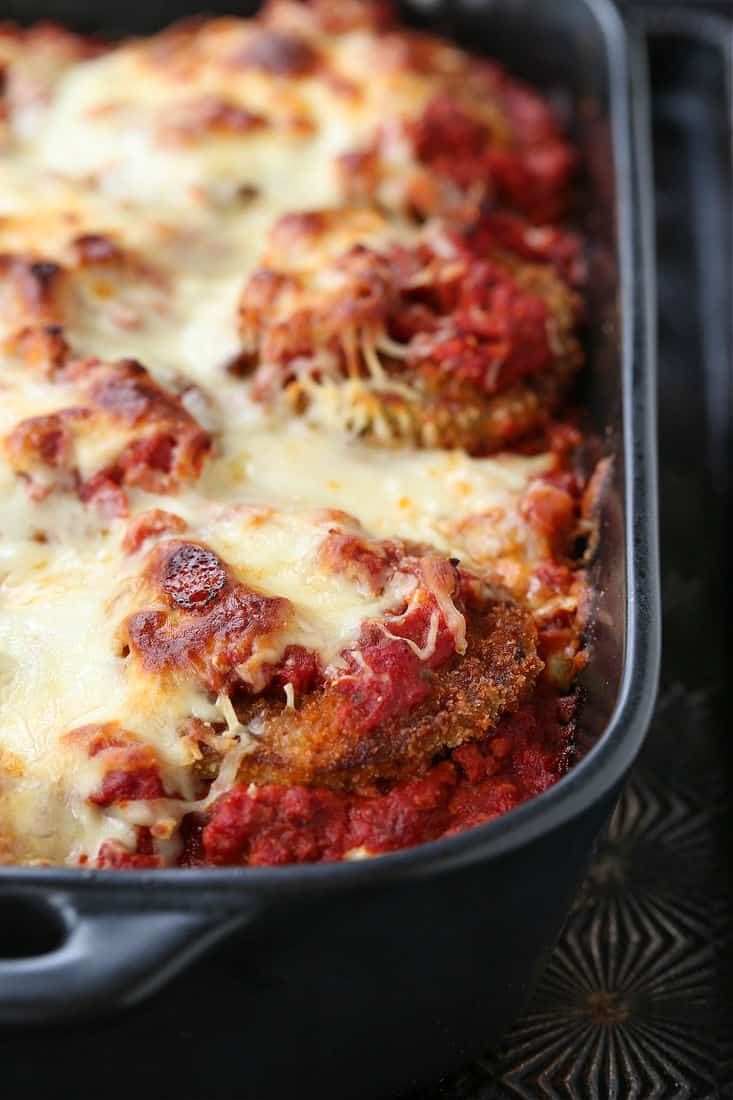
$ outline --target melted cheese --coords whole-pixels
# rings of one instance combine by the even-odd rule
[[[3,748],[11,752],[23,771],[14,783],[4,780],[2,805],[18,837],[22,856],[62,860],[79,845],[80,833],[85,834],[83,848],[93,842],[88,833],[120,837],[126,831],[84,801],[100,782],[98,763],[63,739],[62,734],[83,725],[117,720],[157,746],[165,772],[172,768],[178,773],[186,762],[176,727],[178,718],[188,712],[211,718],[212,708],[184,683],[172,693],[156,692],[153,698],[132,694],[115,639],[115,605],[123,575],[111,539],[91,538],[71,544],[16,544],[15,562],[3,562],[7,572],[2,588],[2,614],[0,618],[0,724]]]
[[[0,251],[65,262],[71,240],[82,233],[106,233],[157,271],[159,279],[120,270],[74,276],[64,319],[64,334],[79,356],[137,357],[161,383],[182,392],[187,409],[214,435],[214,451],[198,483],[167,499],[135,489],[129,493],[132,515],[157,506],[185,518],[189,535],[210,545],[245,583],[266,594],[288,597],[296,612],[277,650],[295,642],[316,650],[324,664],[335,662],[365,621],[408,599],[410,587],[390,586],[378,598],[367,595],[347,578],[318,570],[317,551],[328,530],[318,509],[339,509],[355,517],[374,538],[402,537],[466,556],[455,524],[471,516],[512,511],[531,479],[548,467],[549,457],[500,456],[476,461],[459,452],[387,451],[266,412],[251,402],[246,385],[225,369],[238,350],[237,303],[247,277],[266,253],[271,226],[283,212],[339,205],[341,199],[334,157],[369,141],[396,99],[406,118],[422,109],[432,89],[430,78],[393,68],[372,80],[380,56],[372,36],[359,31],[321,44],[336,75],[359,85],[356,97],[337,92],[318,75],[294,83],[220,65],[216,60],[248,34],[244,23],[224,20],[210,25],[203,53],[184,80],[173,66],[157,71],[145,44],[126,45],[96,60],[78,62],[59,75],[44,108],[20,116],[0,164]],[[134,846],[134,824],[155,824],[163,857],[175,857],[171,802],[102,809],[87,802],[100,780],[100,764],[62,735],[89,723],[117,722],[155,747],[167,787],[190,799],[191,748],[180,735],[180,723],[191,716],[226,724],[233,748],[209,797],[232,783],[249,734],[237,727],[230,701],[181,678],[139,676],[120,650],[116,630],[132,606],[144,555],[127,556],[120,547],[126,524],[85,508],[68,490],[32,501],[0,446],[0,843],[16,861],[93,859],[101,843],[112,838]],[[190,144],[167,141],[164,127],[197,94],[223,96],[266,116],[272,125],[243,135],[208,135]],[[74,402],[62,385],[39,378],[5,352],[0,352],[0,438],[23,418],[51,413]],[[78,471],[86,478],[115,457],[121,439],[112,428],[78,443]],[[319,251],[304,260],[318,273]],[[0,315],[1,334],[16,318]],[[458,55],[446,46],[445,65]]]
[[[526,487],[529,480],[549,468],[549,456],[521,457],[507,454],[485,459],[472,459],[457,451],[384,451],[359,442],[325,434],[297,421],[279,429],[253,427],[243,441],[226,434],[223,455],[204,476],[204,491],[211,491],[219,476],[227,479],[229,490],[253,500],[288,505],[337,508],[356,516],[369,531],[381,537],[397,536],[430,544],[461,557],[461,548],[449,538],[443,522],[511,506]]]

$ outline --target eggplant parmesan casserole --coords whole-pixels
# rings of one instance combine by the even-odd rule
[[[500,67],[427,34],[398,28],[385,5],[354,0],[276,1],[254,19],[212,18],[181,23],[152,37],[105,46],[52,26],[0,27],[0,862],[112,868],[268,864],[361,858],[444,836],[491,819],[548,787],[570,766],[574,737],[574,680],[585,659],[580,624],[587,584],[580,549],[589,530],[589,492],[573,461],[581,437],[562,404],[581,365],[583,242],[565,225],[576,157],[546,102]]]

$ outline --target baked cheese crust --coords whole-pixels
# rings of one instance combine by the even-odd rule
[[[499,69],[431,36],[394,27],[381,3],[276,3],[254,20],[220,18],[184,23],[150,38],[103,47],[53,27],[0,29],[3,82],[0,173],[0,861],[103,866],[341,858],[351,847],[289,847],[278,858],[237,854],[217,821],[290,789],[336,792],[322,798],[369,800],[447,767],[448,754],[491,737],[538,692],[568,692],[582,659],[577,615],[585,584],[575,547],[586,531],[580,482],[569,463],[579,433],[554,418],[583,357],[579,340],[584,270],[580,239],[559,223],[567,207],[576,157],[542,99]],[[357,832],[360,856],[385,849]]]

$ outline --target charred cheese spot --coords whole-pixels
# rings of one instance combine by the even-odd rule
[[[200,610],[216,599],[227,581],[227,576],[223,564],[210,550],[187,542],[176,549],[168,558],[162,572],[161,587],[172,603],[186,610]]]

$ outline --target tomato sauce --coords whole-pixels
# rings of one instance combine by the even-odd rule
[[[493,819],[547,789],[568,769],[573,751],[575,698],[542,687],[534,699],[506,718],[483,740],[463,745],[436,763],[421,777],[368,793],[348,793],[317,787],[251,786],[239,784],[219,798],[204,821],[189,817],[184,824],[185,847],[181,865],[278,865],[329,861],[387,852],[451,835]]]

